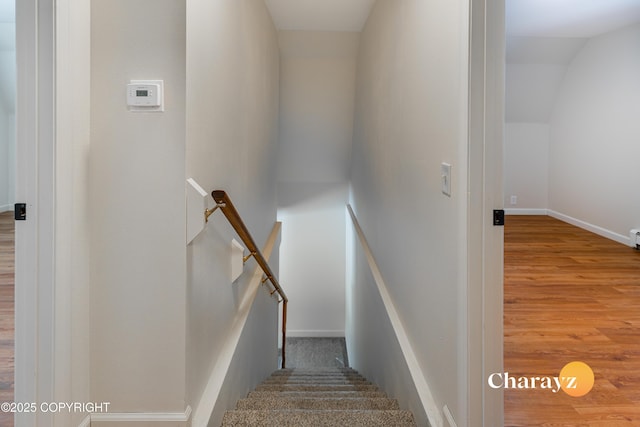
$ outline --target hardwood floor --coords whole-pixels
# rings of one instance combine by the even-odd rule
[[[596,426],[601,427],[640,426],[640,252],[546,216],[508,216],[505,225],[504,365],[510,376],[558,376],[560,369],[567,363],[575,360],[587,363],[595,372],[595,384],[590,393],[582,397],[571,397],[562,391],[555,394],[548,390],[505,390],[505,426]]]
[[[0,213],[0,402],[13,402],[14,392],[14,227],[13,212]],[[0,426],[5,427],[13,426],[13,415],[0,412]]]

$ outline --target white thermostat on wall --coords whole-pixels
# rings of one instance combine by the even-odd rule
[[[163,84],[163,80],[131,80],[127,87],[127,104],[130,111],[149,112],[159,112],[164,111]]]

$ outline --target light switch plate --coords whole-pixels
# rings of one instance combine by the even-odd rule
[[[442,193],[450,197],[451,195],[451,165],[447,163],[441,163],[441,185]]]

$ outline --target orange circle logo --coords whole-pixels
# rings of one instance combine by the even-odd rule
[[[562,390],[569,395],[573,397],[580,397],[585,395],[590,392],[594,384],[594,374],[590,366],[583,362],[575,361],[565,365],[560,372],[559,377]]]

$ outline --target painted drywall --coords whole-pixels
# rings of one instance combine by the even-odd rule
[[[563,78],[567,68],[565,65],[540,64],[507,64],[506,71],[506,123],[548,123]]]
[[[281,52],[281,73],[280,130],[278,182],[288,182],[331,183],[348,181],[353,122],[356,58],[359,34],[340,32],[335,33],[287,31],[282,31],[278,33]]]
[[[276,31],[264,2],[249,0],[227,0],[223,1],[189,0],[187,4],[186,170],[182,179],[192,178],[208,192],[218,188],[228,193],[258,246],[262,247],[276,220],[276,173],[279,96],[279,55]],[[216,372],[215,368],[236,317],[237,310],[248,289],[251,273],[257,264],[251,258],[245,266],[245,273],[233,284],[230,278],[230,251],[232,238],[238,239],[221,212],[215,212],[204,231],[187,248],[186,396],[187,402],[198,414],[201,410],[197,406],[208,382]],[[277,368],[274,358],[271,366],[261,364],[231,390],[232,394],[221,396],[225,404],[216,406],[222,409],[233,400],[239,398],[238,391],[265,377]],[[247,346],[242,344],[236,360],[247,362],[264,354],[277,354],[276,322],[272,326],[274,340],[265,348],[259,343],[246,355]],[[265,320],[254,316],[247,321],[246,334],[253,336],[263,329]],[[277,258],[271,267],[278,273]]]
[[[640,24],[590,39],[571,64],[564,79],[550,123],[549,206],[552,211],[607,230],[624,241],[630,229],[640,227],[640,202],[637,185],[640,180],[640,171],[638,167],[640,123],[637,119],[640,82],[637,77],[640,70],[640,53],[637,42],[640,37]]]
[[[282,244],[280,248],[281,266],[281,280],[292,303],[289,306],[288,324],[289,336],[313,337],[344,336],[345,328],[345,263],[346,257],[345,224],[345,207],[348,196],[348,185],[343,183],[332,184],[280,183],[278,219],[283,222]]]
[[[60,45],[56,52],[57,67],[56,126],[56,189],[55,288],[55,352],[53,358],[56,362],[55,371],[55,396],[58,401],[85,402],[92,401],[90,388],[91,368],[91,319],[90,238],[92,231],[90,227],[90,173],[89,168],[90,146],[91,72],[90,55],[90,2],[83,0],[70,0],[57,3],[59,9],[56,22],[57,39]],[[60,411],[55,417],[55,426],[80,426],[87,414]]]
[[[278,218],[284,223],[281,250],[281,279],[292,301],[288,323],[292,336],[344,336],[345,282],[345,208],[347,201],[354,109],[356,62],[359,32],[279,31],[279,41],[281,62],[280,121],[280,139],[278,149]]]
[[[0,212],[12,210],[15,197],[15,114],[7,114],[0,105]]]
[[[15,122],[15,115],[16,107],[15,103],[16,81],[16,59],[15,16],[0,16],[0,212],[11,210],[15,201],[15,165],[16,161],[15,152],[16,147]],[[6,4],[2,9],[14,9]]]
[[[185,245],[185,2],[181,0],[92,0],[91,5],[91,147],[89,155],[89,181],[91,310],[91,399],[111,402],[110,413],[185,413],[186,256]],[[133,79],[163,79],[165,91],[165,111],[161,113],[137,113],[128,111],[126,104],[126,84]]]
[[[505,140],[504,149],[505,163],[504,174],[505,180],[504,185],[505,197],[504,206],[508,209],[522,210],[531,213],[536,211],[545,212],[548,206],[549,140],[549,125],[545,123],[506,123],[505,128]],[[511,203],[511,196],[516,196],[516,203]]]
[[[569,65],[586,42],[587,38],[565,37],[528,37],[508,36],[506,42],[506,76],[505,119],[506,125],[504,162],[504,172],[505,206],[509,213],[545,214],[548,207],[548,174],[549,122],[565,75]],[[511,204],[511,196],[517,196],[517,204]]]
[[[467,122],[468,8],[463,2],[403,1],[377,2],[361,36],[357,76],[356,112],[352,166],[352,204],[376,259],[438,407],[448,406],[460,426],[467,425],[467,350],[465,341],[467,322],[466,287],[466,264],[459,262],[466,257],[466,224]],[[359,344],[355,336],[370,336],[376,322],[375,315],[358,307],[361,301],[355,301],[348,316],[353,323],[347,325],[349,350],[360,356],[351,361],[355,368],[363,367],[366,375],[379,382],[383,388],[391,387],[388,376],[379,378],[377,372],[384,372],[384,365],[396,355],[382,343]],[[448,197],[441,193],[441,161],[452,164],[452,196]],[[367,273],[359,263],[355,271],[355,283],[366,279]],[[408,393],[397,397],[402,400],[412,399]]]

